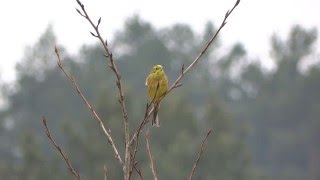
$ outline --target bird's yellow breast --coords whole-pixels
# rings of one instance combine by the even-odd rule
[[[156,102],[160,101],[160,100],[164,94],[165,94],[168,89],[168,80],[166,74],[162,71],[160,72],[154,72],[149,75],[146,80],[146,84],[148,91],[148,95],[150,100]]]

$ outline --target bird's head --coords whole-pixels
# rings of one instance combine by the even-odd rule
[[[152,68],[151,73],[157,76],[160,76],[164,74],[163,66],[160,65],[156,65]]]

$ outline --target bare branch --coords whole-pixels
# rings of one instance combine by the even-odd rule
[[[150,168],[151,168],[154,179],[155,180],[157,180],[157,176],[156,172],[154,168],[153,155],[152,155],[149,143],[149,128],[146,133],[146,144],[149,157],[150,161]]]
[[[132,155],[131,158],[131,162],[134,162],[132,165],[132,170],[131,168],[130,173],[129,180],[130,180],[132,176],[133,169],[136,171],[139,176],[140,179],[143,180],[142,172],[137,166],[137,162],[135,162],[134,161]]]
[[[135,164],[134,166],[135,171],[136,170],[138,174],[140,179],[143,180],[141,169],[140,171],[136,166]]]
[[[81,176],[79,174],[73,167],[71,162],[68,157],[61,148],[56,142],[51,135],[51,134],[47,125],[47,122],[45,117],[44,115],[42,120],[45,128],[45,132],[47,136],[51,142],[53,144],[60,154],[68,167],[69,171],[74,175],[77,180],[81,180]]]
[[[119,95],[119,101],[120,103],[123,116],[125,133],[125,163],[123,167],[124,174],[126,180],[130,179],[129,178],[130,160],[129,144],[130,140],[130,134],[129,127],[128,116],[124,99],[124,96],[122,88],[121,77],[113,58],[113,56],[111,52],[108,47],[107,40],[105,42],[101,35],[99,29],[99,25],[101,21],[101,19],[99,19],[97,25],[95,25],[87,13],[86,10],[80,0],[76,0],[79,6],[81,7],[82,13],[79,13],[80,15],[83,14],[83,17],[88,20],[88,21],[94,29],[96,33],[95,32],[94,37],[98,38],[101,43],[103,46],[105,52],[105,56],[109,58],[109,66],[112,70],[114,73],[116,77],[116,81],[118,89]]]
[[[144,125],[148,123],[148,118],[150,115],[149,113],[148,115],[149,109],[151,104],[148,104],[147,102],[146,107],[144,118],[142,122],[140,124],[137,130],[136,131],[136,132],[132,138],[130,142],[130,146],[134,141],[135,143],[133,154],[131,160],[132,165],[131,167],[129,179],[130,179],[132,174],[133,168],[135,168],[135,160],[136,154],[138,150],[139,144],[139,137],[143,127],[144,127]],[[139,172],[138,173],[139,175]]]
[[[123,162],[119,153],[115,145],[111,135],[106,129],[101,119],[98,115],[95,110],[92,106],[88,101],[87,99],[83,94],[74,78],[66,72],[62,64],[59,53],[59,52],[56,46],[55,49],[55,51],[58,61],[57,63],[59,67],[65,75],[70,81],[75,88],[77,92],[80,96],[89,109],[92,113],[96,120],[97,120],[105,135],[107,136],[109,144],[111,145],[114,151],[116,159],[117,159],[122,166],[123,166]]]
[[[206,135],[201,144],[201,146],[200,150],[198,154],[198,156],[193,166],[191,173],[189,177],[189,180],[192,180],[193,175],[198,164],[203,153],[205,145],[205,142],[208,137],[212,131],[212,129],[210,129],[206,134]]]
[[[157,88],[154,94],[154,96],[149,104],[147,103],[144,117],[135,133],[129,142],[130,147],[135,140],[136,140],[135,152],[134,153],[133,159],[135,158],[136,150],[137,152],[138,141],[139,135],[144,126],[150,121],[148,119],[153,112],[154,110],[154,106],[149,112],[150,105],[154,103],[155,98],[160,86],[159,87],[159,82],[157,85]]]
[[[145,114],[143,119],[140,124],[138,128],[132,137],[129,143],[131,145],[136,141],[138,141],[139,135],[144,126],[150,121],[148,120],[152,113],[153,113],[154,109],[154,107],[152,107],[149,111],[150,105],[151,104],[147,104]]]
[[[197,64],[202,56],[206,53],[207,50],[216,38],[219,33],[226,23],[226,21],[229,16],[238,5],[240,2],[240,0],[237,0],[232,9],[227,11],[223,20],[220,26],[217,31],[213,35],[209,41],[207,43],[199,54],[189,66],[185,69],[183,64],[182,69],[183,70],[179,76],[176,80],[171,86],[168,90],[166,94],[166,95],[170,92],[175,88],[180,86],[182,85],[179,85],[180,82],[187,72]]]

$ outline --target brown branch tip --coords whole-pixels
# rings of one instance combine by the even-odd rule
[[[153,156],[151,152],[149,141],[149,129],[147,129],[146,136],[146,144],[149,157],[150,162],[150,166],[154,179],[155,180],[157,180],[157,176],[154,166]]]
[[[45,117],[46,116],[43,116],[42,121],[45,128],[45,132],[47,136],[53,145],[58,151],[68,167],[68,168],[73,175],[74,175],[77,180],[81,180],[81,176],[80,175],[73,167],[71,162],[68,157],[61,148],[59,144],[58,145],[52,136],[50,131],[47,125],[47,121]]]
[[[83,101],[92,114],[99,124],[103,132],[106,136],[108,140],[109,143],[113,149],[116,158],[123,167],[123,163],[124,164],[112,138],[111,134],[107,131],[105,126],[99,115],[97,113],[93,107],[89,102],[82,92],[75,79],[69,74],[68,74],[64,68],[64,67],[61,62],[58,49],[55,46],[55,50],[58,61],[58,65],[61,70],[69,80],[70,82],[74,87],[76,91]]]
[[[211,134],[212,130],[213,129],[209,129],[206,134],[205,138],[202,141],[199,153],[198,152],[198,156],[192,168],[189,178],[189,180],[192,180],[195,170],[198,165],[199,162],[204,150],[205,144],[206,141],[209,135]]]

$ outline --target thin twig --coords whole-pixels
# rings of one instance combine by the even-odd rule
[[[60,145],[58,145],[51,135],[51,134],[47,125],[47,122],[45,117],[44,115],[42,120],[45,128],[45,132],[47,136],[51,142],[59,152],[68,167],[69,171],[74,175],[77,180],[81,180],[81,176],[80,175],[73,167],[71,162],[68,157],[61,148]]]
[[[88,21],[94,29],[96,33],[96,34],[91,33],[94,37],[98,38],[102,45],[106,54],[105,55],[109,60],[109,66],[112,70],[114,73],[116,77],[116,83],[118,88],[119,96],[119,100],[121,107],[123,116],[125,132],[125,163],[123,167],[124,174],[125,180],[129,180],[130,162],[130,155],[129,148],[130,134],[129,127],[128,116],[124,99],[124,96],[122,88],[121,77],[113,58],[113,55],[109,49],[107,39],[105,42],[101,35],[99,29],[99,25],[101,21],[101,17],[98,21],[97,25],[95,25],[87,13],[86,10],[80,0],[76,0],[79,6],[81,7],[82,13],[77,8],[77,12],[83,17],[88,20]]]
[[[145,111],[145,114],[143,119],[138,127],[138,128],[133,136],[130,141],[129,144],[130,145],[134,142],[136,141],[134,140],[138,140],[139,135],[141,131],[145,124],[146,124],[150,121],[148,120],[150,116],[153,112],[154,108],[154,105],[150,111],[149,112],[150,105],[153,104],[154,101],[158,90],[159,88],[159,82],[155,93],[155,94],[150,103],[147,103]],[[137,144],[135,147],[135,154],[137,149]],[[137,141],[136,144],[138,143]]]
[[[136,142],[134,147],[134,151],[131,160],[131,164],[132,164],[129,175],[129,179],[131,179],[132,174],[135,162],[136,152],[137,154],[139,143],[139,136],[141,131],[144,126],[144,125],[148,123],[148,115],[149,109],[151,105],[154,101],[159,88],[159,83],[158,83],[156,91],[153,98],[152,99],[150,103],[147,103],[145,111],[144,119],[143,120],[140,124],[137,130],[136,129],[136,133],[137,134],[133,135],[137,137],[135,139],[131,139],[133,140],[131,141],[136,140],[135,142]],[[129,141],[130,147],[133,142],[130,141],[130,143]]]
[[[137,172],[141,180],[144,180],[142,174],[141,170],[136,167],[136,165],[134,165],[134,168]]]
[[[136,162],[132,165],[133,167],[133,168],[137,173],[138,174],[140,179],[143,180],[142,171],[137,167],[137,163]],[[131,169],[130,176],[130,180],[132,176],[132,171]]]
[[[183,84],[179,82],[182,80],[182,79],[190,70],[192,68],[198,63],[201,58],[206,52],[207,50],[216,38],[220,32],[222,28],[226,25],[227,22],[226,21],[233,11],[238,5],[240,2],[240,0],[237,0],[232,9],[227,11],[221,24],[217,31],[214,33],[210,39],[206,44],[198,55],[189,66],[185,69],[185,65],[183,64],[181,68],[181,73],[161,99],[160,101],[163,100],[166,95],[167,95],[174,89],[181,86]],[[148,118],[150,117],[154,110],[154,108],[151,108],[147,115],[147,116],[144,117],[141,124],[146,121],[145,118],[149,119]],[[136,130],[130,141],[130,146],[137,138],[138,130]],[[140,127],[139,125],[139,129],[141,129]]]
[[[151,104],[148,104],[147,102],[145,113],[144,119],[143,120],[140,124],[136,132],[138,133],[135,134],[137,138],[135,140],[135,144],[133,154],[131,160],[132,165],[131,167],[129,179],[131,179],[132,174],[133,170],[135,167],[135,158],[138,150],[139,144],[139,136],[141,132],[141,131],[145,124],[147,124],[148,120],[147,116],[148,114],[149,108]],[[136,172],[140,175],[138,171]],[[130,143],[131,145],[131,142]]]
[[[206,134],[206,135],[201,144],[201,146],[200,150],[198,154],[198,156],[193,166],[191,173],[189,177],[189,180],[192,180],[192,178],[194,174],[195,170],[198,165],[199,162],[204,150],[205,144],[205,142],[208,137],[212,131],[212,129],[210,129]]]
[[[209,41],[207,43],[199,54],[189,66],[185,69],[183,64],[181,69],[182,69],[181,73],[174,83],[172,85],[168,90],[166,94],[166,95],[175,88],[176,88],[179,86],[181,86],[179,82],[181,81],[181,80],[189,70],[195,66],[199,61],[201,57],[205,54],[207,50],[220,32],[222,28],[226,25],[227,22],[226,21],[229,16],[238,5],[240,2],[240,0],[237,0],[232,9],[227,11],[223,20],[220,26],[217,31],[213,35]]]
[[[159,179],[157,177],[157,175],[154,167],[153,156],[154,155],[152,155],[149,143],[149,128],[146,133],[146,144],[149,157],[150,161],[150,166],[154,179],[155,180]]]
[[[104,180],[107,180],[107,167],[108,166],[104,165]]]
[[[136,131],[132,137],[129,143],[130,145],[134,143],[134,142],[138,140],[139,136],[140,133],[143,128],[149,121],[150,120],[148,120],[152,113],[153,113],[154,109],[154,108],[153,106],[149,112],[149,107],[151,106],[147,106],[146,108],[146,112],[143,119],[140,124]]]
[[[116,159],[117,159],[122,166],[123,166],[123,162],[119,153],[115,145],[111,135],[106,129],[101,119],[98,115],[95,110],[92,106],[88,101],[87,99],[83,94],[74,78],[66,72],[62,64],[59,53],[59,52],[56,46],[55,48],[55,52],[58,59],[58,61],[57,63],[59,67],[65,75],[70,81],[75,88],[77,92],[80,96],[84,102],[90,110],[95,118],[97,120],[105,135],[107,136],[109,144],[111,145],[114,151]]]

